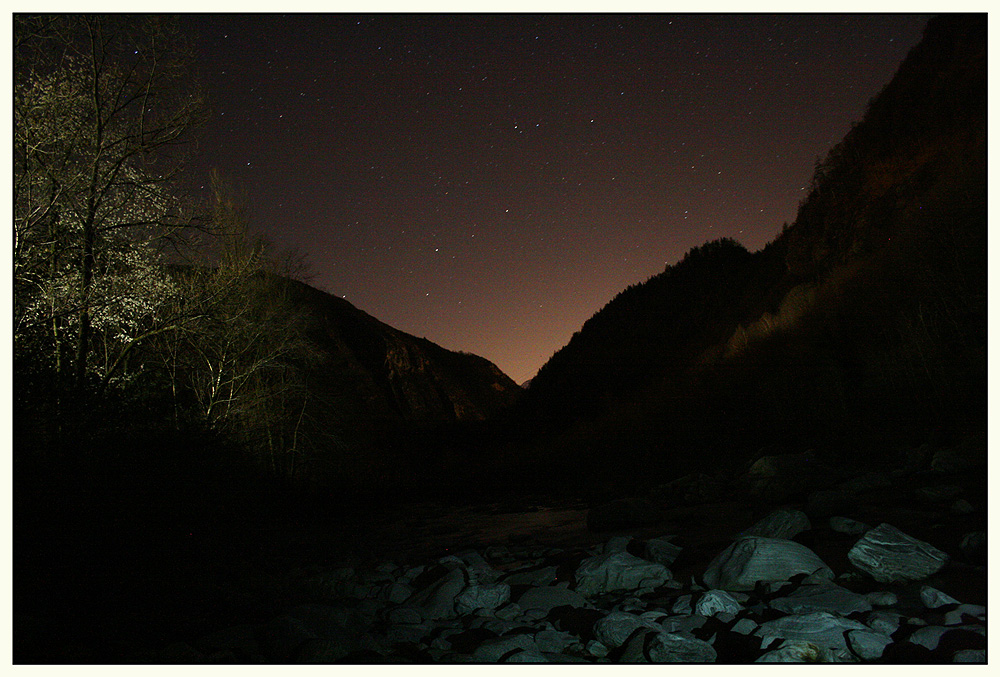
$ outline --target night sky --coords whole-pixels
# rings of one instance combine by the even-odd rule
[[[214,118],[201,137],[191,176],[196,184],[214,166],[250,198],[253,226],[281,247],[294,247],[308,256],[314,285],[409,333],[488,358],[519,383],[529,378],[590,316],[627,286],[644,281],[701,243],[729,236],[755,251],[793,221],[816,161],[843,137],[922,35],[926,15],[461,15],[232,14],[183,16],[182,25],[193,39]]]

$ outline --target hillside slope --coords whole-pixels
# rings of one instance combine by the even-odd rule
[[[299,282],[287,281],[286,298],[305,318],[302,330],[317,357],[309,373],[310,390],[339,402],[342,421],[378,421],[428,424],[483,420],[515,402],[522,391],[513,381],[488,360],[472,354],[449,351],[424,338],[418,338],[389,326],[341,299]]]
[[[616,467],[638,470],[658,462],[672,471],[706,462],[705,451],[734,464],[767,446],[853,448],[887,457],[931,437],[980,436],[985,432],[986,256],[986,16],[947,15],[930,20],[921,43],[912,50],[889,85],[873,99],[862,121],[818,164],[812,187],[794,222],[761,252],[749,253],[732,241],[709,242],[645,283],[627,289],[603,308],[539,371],[526,398],[524,418],[546,432],[562,431],[560,438],[546,442],[556,458],[605,465],[609,447],[615,449]]]

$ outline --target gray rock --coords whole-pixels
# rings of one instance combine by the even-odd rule
[[[873,611],[866,619],[866,624],[873,630],[884,635],[890,636],[898,630],[904,617],[903,615],[895,612],[883,611]]]
[[[750,635],[759,627],[756,622],[749,618],[741,618],[732,625],[731,629],[733,632],[745,635]]]
[[[986,620],[986,607],[980,605],[970,604],[961,604],[960,606],[946,613],[945,616],[944,625],[948,626],[961,625],[964,621],[964,616],[968,615],[980,620]]]
[[[922,646],[933,651],[937,648],[941,638],[946,632],[952,628],[934,625],[929,625],[918,629],[912,633],[908,640],[911,643]]]
[[[877,632],[862,630],[850,630],[847,634],[847,642],[851,650],[861,658],[865,660],[875,660],[881,657],[886,647],[893,642],[891,637]]]
[[[693,613],[693,595],[681,595],[675,599],[670,611],[675,614],[689,614]]]
[[[695,614],[687,614],[685,615],[671,616],[660,621],[660,626],[662,630],[673,633],[684,632],[690,632],[703,626],[710,620],[706,616]]]
[[[467,569],[470,584],[488,584],[496,582],[501,576],[500,572],[491,567],[484,557],[474,550],[467,550],[456,554],[455,557],[459,559]]]
[[[804,546],[793,541],[750,536],[739,538],[710,563],[703,579],[710,587],[726,590],[752,590],[758,582],[783,581],[799,573],[811,574],[816,573],[819,577],[833,579],[833,572],[817,555]]]
[[[816,611],[826,611],[846,616],[855,612],[866,612],[872,609],[871,604],[861,595],[852,592],[842,587],[832,583],[817,585],[803,585],[795,589],[787,596],[771,600],[770,606],[775,609],[790,614],[801,614]]]
[[[884,523],[866,533],[849,551],[848,558],[853,565],[879,582],[890,583],[921,580],[932,575],[941,569],[949,560],[949,556],[929,544],[909,536],[888,524]]]
[[[410,586],[400,582],[391,582],[380,588],[377,598],[395,604],[401,604],[411,597],[414,591]]]
[[[892,606],[898,604],[898,598],[896,594],[890,591],[873,591],[864,595],[865,599],[874,607],[879,606],[879,607]]]
[[[601,618],[594,624],[594,638],[605,646],[613,649],[622,645],[638,628],[645,628],[649,630],[659,630],[660,626],[653,622],[635,615],[621,611],[613,611],[607,615]]]
[[[755,662],[760,663],[840,663],[855,662],[845,649],[833,649],[803,640],[791,640],[785,642],[779,647],[760,656]]]
[[[986,532],[978,531],[965,534],[962,539],[959,548],[965,556],[973,559],[984,558],[987,551],[987,536]]]
[[[762,457],[753,464],[744,477],[744,481],[751,496],[765,501],[778,502],[814,490],[830,486],[836,479],[836,474],[812,452],[806,452],[799,454],[774,455]]]
[[[585,596],[614,591],[638,589],[648,579],[665,582],[671,578],[670,572],[665,566],[641,559],[627,552],[616,552],[585,559],[575,572],[577,592]]]
[[[709,617],[713,616],[721,612],[725,612],[734,614],[739,613],[742,609],[742,605],[729,593],[723,590],[709,590],[702,595],[695,603],[693,609],[694,613],[704,616]]]
[[[455,599],[466,586],[466,573],[460,568],[454,568],[428,587],[415,593],[407,600],[406,605],[418,608],[426,619],[434,619],[451,618],[455,616]]]
[[[920,590],[920,598],[922,602],[927,608],[932,609],[952,604],[960,604],[960,602],[943,592],[929,585],[923,585]]]
[[[420,624],[423,620],[423,615],[418,608],[406,606],[400,606],[389,609],[386,613],[386,620],[392,624]]]
[[[630,536],[613,536],[604,544],[603,553],[622,552],[626,551],[629,543],[633,538]]]
[[[668,540],[670,537],[651,538],[646,542],[644,550],[644,558],[652,562],[658,563],[669,567],[677,558],[682,549]]]
[[[829,518],[829,525],[833,531],[850,535],[861,535],[871,529],[869,525],[852,519],[840,516],[833,516]]]
[[[953,654],[952,661],[955,663],[986,663],[986,650],[967,649],[957,651]]]
[[[499,662],[506,654],[516,651],[538,651],[533,636],[525,634],[516,634],[484,640],[472,653],[473,660],[480,662]]]
[[[762,638],[766,647],[773,639],[792,640],[802,640],[825,648],[847,649],[845,633],[851,630],[869,631],[868,627],[859,622],[838,616],[828,612],[821,611],[803,614],[786,616],[761,624],[754,634]]]
[[[606,647],[615,648],[622,646],[633,633],[640,628],[646,628],[652,630],[659,630],[660,626],[653,622],[632,614],[618,611],[613,611],[598,620],[593,627],[594,638]]]
[[[811,524],[806,514],[800,510],[788,509],[780,509],[772,512],[741,533],[740,536],[759,536],[768,538],[789,539],[802,532],[811,529]]]
[[[620,662],[628,663],[712,663],[716,661],[717,655],[715,649],[708,642],[698,639],[687,633],[675,633],[663,631],[640,632],[630,640],[623,651]]]
[[[523,612],[523,608],[517,603],[509,603],[502,606],[495,610],[495,617],[502,620],[512,620],[520,616]]]
[[[548,659],[537,648],[520,651],[515,651],[502,659],[502,663],[549,663]]]
[[[580,641],[577,637],[570,633],[553,629],[547,629],[539,632],[534,635],[534,639],[537,647],[542,653],[560,653]]]
[[[562,586],[531,587],[517,599],[517,603],[523,610],[538,609],[546,613],[559,606],[585,607],[589,605],[586,600],[578,591],[574,591]]]
[[[606,645],[596,640],[590,640],[585,646],[585,651],[591,655],[599,658],[607,656],[610,650]]]
[[[461,615],[469,614],[479,609],[496,609],[509,601],[511,592],[510,586],[505,583],[493,583],[491,584],[479,584],[467,586],[455,599],[455,611]]]
[[[987,463],[987,450],[985,445],[969,443],[964,445],[950,449],[942,449],[935,452],[930,464],[933,470],[943,473],[961,472],[979,467],[985,467]]]

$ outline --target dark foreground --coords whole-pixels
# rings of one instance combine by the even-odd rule
[[[906,468],[844,470],[805,455],[788,456],[788,463],[761,463],[739,477],[692,476],[637,497],[597,505],[535,496],[450,505],[434,501],[404,505],[376,504],[353,497],[291,505],[264,494],[207,506],[203,486],[166,497],[144,487],[145,509],[136,511],[136,495],[103,496],[101,501],[66,486],[21,484],[21,502],[15,497],[14,582],[14,662],[35,663],[562,662],[714,662],[793,661],[923,663],[986,660],[986,497],[984,449],[924,450]],[[947,561],[936,570],[902,573],[902,580],[885,582],[856,565],[849,555],[870,528],[888,524]],[[767,515],[775,516],[748,541],[759,548],[742,574],[716,557]],[[824,472],[804,473],[795,463],[820,464]]]

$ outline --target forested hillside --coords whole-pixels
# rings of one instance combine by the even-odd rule
[[[731,240],[708,243],[646,282],[627,289],[601,309],[535,377],[522,415],[526,425],[547,434],[556,465],[608,466],[638,473],[655,466],[671,474],[706,463],[738,466],[765,448],[821,447],[884,461],[927,439],[947,440],[985,434],[986,352],[986,48],[984,17],[944,16],[930,21],[924,37],[852,130],[817,166],[811,188],[794,222],[763,250],[751,254]]]

